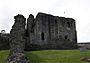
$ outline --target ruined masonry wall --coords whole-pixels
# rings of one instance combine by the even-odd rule
[[[28,31],[28,33],[32,34],[30,35],[31,37],[27,40],[30,40],[31,44],[36,46],[40,46],[38,47],[35,48],[46,48],[46,49],[50,48],[54,47],[52,48],[58,48],[56,49],[60,48],[58,49],[62,48],[60,49],[68,47],[71,48],[76,48],[77,46],[77,39],[76,34],[77,36],[76,31],[75,20],[71,18],[60,17],[47,14],[43,13],[38,13],[38,14],[35,19],[31,20],[30,17],[29,16],[29,20],[27,20],[27,22],[30,21],[30,20],[33,21],[34,20],[33,32]],[[28,23],[26,23],[29,25],[32,25]],[[62,47],[62,43],[63,45],[65,47]],[[30,27],[27,27],[28,30]],[[71,44],[71,46],[68,45]],[[30,47],[33,48],[33,47],[34,46]]]

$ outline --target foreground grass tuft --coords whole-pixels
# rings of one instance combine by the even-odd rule
[[[81,52],[78,50],[44,50],[40,51],[32,51],[26,52],[26,55],[28,58],[28,60],[29,58],[32,63],[90,63],[90,62],[85,62],[80,60],[80,58],[85,57],[86,57],[90,56],[90,50],[89,50],[85,52]],[[9,50],[4,50],[0,51],[0,63],[4,63],[4,62],[6,59],[9,53]]]

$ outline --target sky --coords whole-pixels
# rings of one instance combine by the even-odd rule
[[[14,18],[13,17],[18,14],[22,14],[23,15],[27,18],[28,18],[29,14],[34,14],[32,15],[36,16],[38,12],[41,12],[54,15],[55,16],[59,16],[72,18],[76,20],[77,37],[79,43],[80,42],[90,42],[90,0],[0,0],[0,30],[5,30],[7,34],[8,33],[9,33],[11,29],[14,22]]]

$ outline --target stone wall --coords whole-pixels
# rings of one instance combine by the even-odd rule
[[[14,17],[15,21],[13,26],[12,27],[11,31],[10,32],[10,53],[7,59],[6,63],[29,63],[29,62],[26,57],[25,54],[25,50],[24,52],[25,46],[25,41],[26,43],[25,39],[26,41],[25,34],[25,30],[26,32],[25,28],[26,22],[26,18],[22,15],[18,14],[18,15]]]
[[[9,43],[9,33],[3,33],[5,34],[1,33],[0,34],[0,50],[10,49],[8,48],[10,48]]]
[[[76,34],[77,36],[76,31],[75,20],[71,18],[68,18],[55,16],[48,14],[42,13],[38,13],[38,14],[35,19],[32,20],[33,22],[34,20],[33,32],[29,32],[31,31],[27,32],[32,35],[30,35],[31,37],[27,40],[30,40],[30,43],[32,47],[30,48],[34,49],[32,48],[41,49],[53,49],[51,48],[55,49],[53,48],[58,49],[66,49],[66,48],[70,49],[77,48],[77,38]],[[31,20],[30,17],[29,16],[29,20],[27,20],[27,22]],[[31,28],[27,26],[27,29]],[[33,25],[28,23],[27,23],[29,25]]]

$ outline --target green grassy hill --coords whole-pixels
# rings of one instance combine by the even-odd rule
[[[29,59],[31,59],[29,60],[33,62],[31,63],[90,63],[90,62],[88,62],[80,61],[80,58],[90,56],[90,50],[89,50],[85,52],[81,52],[78,50],[42,50],[40,51],[32,51],[26,52],[26,54],[28,58]],[[4,62],[7,57],[9,53],[9,50],[4,50],[0,51],[0,63],[4,63]]]

